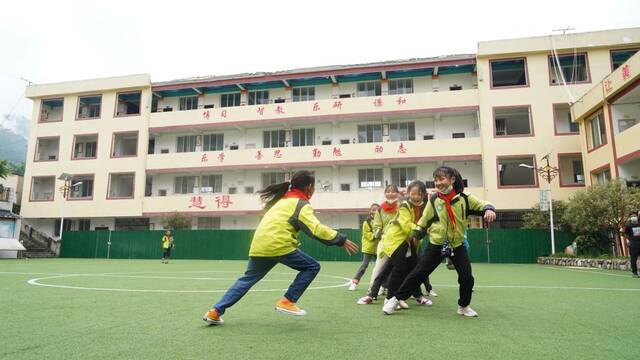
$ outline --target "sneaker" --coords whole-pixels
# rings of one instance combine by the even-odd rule
[[[403,300],[398,300],[398,308],[401,309],[409,309],[409,305]]]
[[[348,289],[350,291],[355,291],[358,284],[355,280],[352,280],[350,285]]]
[[[632,274],[632,277],[635,278],[639,278],[639,275],[637,274]]]
[[[213,309],[211,309],[211,310],[204,314],[203,319],[207,324],[212,325],[220,325],[224,324],[224,320],[219,316],[217,310]]]
[[[295,305],[296,304],[292,302],[286,298],[281,298],[276,304],[276,305],[275,309],[280,312],[288,314],[301,316],[306,315],[306,311],[301,309]]]
[[[397,306],[399,305],[399,301],[394,297],[390,298],[392,299],[387,299],[382,309],[383,313],[387,315],[391,315],[395,311]]]
[[[357,301],[357,304],[362,305],[372,304],[373,302],[373,298],[370,296],[366,296],[361,298]]]
[[[381,296],[386,294],[386,289],[384,287],[380,287],[378,292],[378,296]]]
[[[457,314],[462,315],[468,317],[478,317],[478,316],[477,312],[476,312],[468,306],[464,307],[460,306],[458,306]]]
[[[422,297],[416,299],[417,304],[420,305],[428,306],[432,306],[433,304],[431,300],[423,296],[420,296]]]
[[[439,295],[432,290],[430,292],[429,290],[428,296],[432,297],[436,297]]]

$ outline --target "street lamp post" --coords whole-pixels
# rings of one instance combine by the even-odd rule
[[[545,160],[546,164],[540,167],[536,167],[529,165],[525,164],[521,164],[518,166],[534,169],[543,179],[547,181],[548,185],[547,192],[548,190],[548,201],[550,220],[551,251],[552,254],[555,254],[555,238],[554,229],[553,208],[551,192],[551,183],[554,178],[558,175],[558,168],[550,165],[549,160],[549,153],[540,160]]]
[[[71,184],[73,177],[72,175],[66,173],[62,173],[57,179],[64,181],[64,184],[59,189],[62,195],[60,210],[61,217],[59,231],[59,236],[60,240],[62,240],[64,221],[64,205],[70,190],[70,189],[78,186],[82,184],[82,182],[78,182],[74,184]]]

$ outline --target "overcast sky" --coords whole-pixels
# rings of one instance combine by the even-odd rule
[[[110,0],[102,2],[80,1],[21,1],[3,1],[0,10],[0,115],[11,112],[31,118],[31,102],[23,97],[25,83],[20,76],[36,83],[45,83],[141,73],[150,73],[153,82],[195,76],[232,74],[244,72],[273,71],[324,65],[347,64],[476,52],[478,41],[552,34],[553,29],[572,27],[578,32],[640,26],[640,4],[637,0],[579,1],[490,1],[486,0],[466,1],[305,1],[155,1],[147,2]]]

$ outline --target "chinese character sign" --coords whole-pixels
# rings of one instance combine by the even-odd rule
[[[382,107],[383,105],[383,103],[382,98],[376,98],[373,103],[375,107]]]
[[[320,158],[321,156],[321,151],[319,149],[315,148],[312,151],[313,158]]]
[[[193,207],[201,209],[203,209],[207,207],[203,204],[202,197],[203,196],[192,196],[190,200],[190,206],[189,204],[188,208],[193,208]]]
[[[624,66],[623,64],[621,71],[622,79],[625,80],[626,80],[631,76],[629,66],[630,65],[626,64]]]
[[[278,105],[275,110],[274,110],[276,114],[283,114],[285,113],[284,110],[283,106],[279,105]]]
[[[257,110],[256,110],[259,115],[264,115],[264,107],[258,107]]]
[[[333,150],[333,156],[336,157],[340,157],[342,156],[342,152],[340,148],[334,147]]]
[[[383,153],[384,149],[383,146],[380,145],[376,145],[374,151],[378,154]]]
[[[402,96],[399,96],[397,100],[396,101],[398,105],[402,105],[406,103],[406,98]]]
[[[227,110],[222,110],[220,115],[221,117],[222,118],[226,118],[227,116]]]
[[[224,152],[220,152],[222,153],[218,154],[217,159],[221,162],[223,162],[225,158],[225,156]]]
[[[407,152],[407,148],[405,147],[403,143],[400,143],[399,147],[398,148],[398,153],[405,153]]]
[[[282,158],[282,153],[280,149],[276,149],[274,152],[273,157],[276,158]]]
[[[206,153],[203,153],[201,156],[201,162],[208,162],[208,158]]]
[[[229,208],[232,203],[233,205],[233,202],[231,200],[230,195],[223,195],[221,196],[216,196],[215,199],[216,204],[217,208]]]
[[[342,104],[342,102],[338,100],[334,101],[332,108],[333,107],[335,109],[341,110]]]
[[[210,116],[210,110],[207,110],[203,112],[202,116],[203,120],[209,120]]]
[[[262,150],[257,150],[255,157],[257,160],[261,160],[263,157]]]
[[[316,112],[314,111],[318,111],[320,110],[320,106],[319,106],[318,102],[315,102],[313,105],[313,111]]]

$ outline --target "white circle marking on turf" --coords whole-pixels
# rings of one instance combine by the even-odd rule
[[[113,277],[136,278],[174,279],[209,280],[236,280],[236,278],[199,278],[177,277],[154,277],[130,275],[132,273],[105,273],[103,274],[65,274],[31,279],[26,282],[30,285],[67,289],[101,291],[130,292],[165,293],[217,293],[226,292],[228,289],[220,290],[180,290],[158,289],[134,289],[112,288],[83,287],[77,286],[46,284],[39,281],[58,278],[83,277]],[[307,290],[317,290],[342,287],[348,286],[352,280],[346,278],[337,276],[320,274],[317,276],[323,276],[347,281],[347,282],[335,285],[312,287],[307,288]],[[266,292],[285,291],[288,289],[251,289],[250,292]],[[261,280],[261,282],[269,281],[267,282],[292,281],[290,280],[268,280]],[[270,273],[278,275],[296,275],[292,273]],[[209,272],[223,272],[228,273],[231,271],[206,271]],[[141,274],[149,274],[149,272],[144,272]]]

